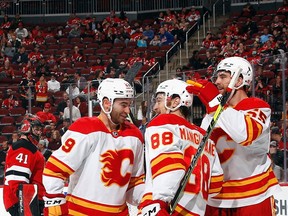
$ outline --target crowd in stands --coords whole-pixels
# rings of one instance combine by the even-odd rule
[[[141,62],[143,66],[137,74],[134,81],[136,92],[142,92],[141,76],[157,62],[164,64],[165,54],[176,41],[185,42],[185,33],[189,27],[200,20],[200,12],[193,7],[189,9],[184,9],[178,13],[173,11],[160,12],[158,17],[152,19],[130,21],[122,10],[118,17],[112,9],[108,17],[100,21],[93,17],[80,18],[73,13],[65,24],[43,24],[35,25],[24,22],[18,13],[12,18],[5,15],[0,24],[1,51],[0,58],[0,73],[1,111],[7,110],[6,116],[1,114],[0,121],[0,130],[4,129],[4,117],[14,118],[10,126],[14,129],[8,134],[1,133],[0,137],[2,146],[0,153],[0,164],[4,165],[7,148],[20,137],[16,128],[30,108],[32,113],[40,117],[45,127],[38,147],[47,160],[51,152],[61,147],[61,137],[67,130],[70,124],[79,118],[88,115],[88,107],[87,98],[89,93],[91,98],[96,100],[97,89],[101,81],[108,77],[119,77],[124,78],[127,72],[135,62]],[[11,116],[16,109],[22,113]],[[98,110],[96,105],[96,114]]]
[[[284,144],[283,136],[285,132],[288,137],[288,129],[285,130],[283,123],[285,120],[283,116],[283,93],[286,98],[286,114],[288,111],[288,96],[287,92],[283,92],[282,71],[281,63],[287,61],[288,55],[288,4],[286,3],[281,7],[276,10],[262,11],[256,11],[252,4],[248,3],[243,8],[241,12],[231,14],[230,18],[220,27],[218,32],[208,32],[201,44],[201,48],[193,51],[188,64],[182,67],[176,68],[176,76],[180,79],[197,79],[201,78],[210,79],[217,64],[224,58],[234,56],[239,56],[247,59],[253,66],[256,72],[254,86],[247,90],[251,93],[254,91],[256,97],[264,98],[271,106],[272,110],[271,138],[270,153],[274,163],[273,168],[280,182],[284,180]],[[285,85],[287,90],[288,82],[287,78],[288,74],[287,65],[286,63],[285,74]]]

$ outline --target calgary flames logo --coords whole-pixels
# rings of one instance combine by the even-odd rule
[[[120,186],[123,186],[130,182],[129,181],[131,176],[131,174],[129,171],[129,166],[132,166],[134,162],[134,155],[132,150],[126,149],[125,149],[117,151],[109,150],[101,155],[101,157],[100,161],[104,164],[102,168],[101,178],[105,185],[106,186],[111,186],[112,184],[116,184]]]

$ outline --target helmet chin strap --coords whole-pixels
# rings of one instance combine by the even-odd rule
[[[104,106],[103,108],[101,104],[101,107],[103,111],[107,116],[109,120],[112,124],[112,125],[117,127],[119,124],[114,123],[112,120],[111,116],[112,108],[112,104],[114,103],[111,103],[111,106],[110,106],[108,111],[105,111]]]

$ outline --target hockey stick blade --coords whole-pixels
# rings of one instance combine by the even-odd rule
[[[169,214],[171,215],[175,209],[177,205],[183,194],[185,188],[194,169],[197,164],[197,163],[203,152],[205,145],[207,142],[223,110],[225,105],[230,99],[230,95],[234,94],[233,93],[234,87],[237,81],[242,70],[242,69],[239,68],[233,75],[231,80],[228,86],[227,92],[221,99],[220,104],[219,104],[215,113],[207,129],[205,134],[202,139],[194,156],[192,159],[191,163],[181,181],[179,187],[176,192],[174,197],[170,203],[169,208]],[[195,85],[192,80],[193,83],[188,83],[194,85]]]

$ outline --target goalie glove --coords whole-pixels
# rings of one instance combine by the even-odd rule
[[[168,208],[168,204],[166,202],[159,200],[155,200],[153,201],[149,201],[142,203],[144,204],[140,206],[141,211],[140,216],[170,216],[170,215],[167,210]],[[145,206],[143,207],[141,209],[141,206]]]
[[[66,202],[65,196],[62,194],[57,194],[49,195],[51,194],[46,194],[46,195],[44,198],[45,207],[44,210],[44,216],[68,216],[68,206]]]
[[[187,83],[191,85],[187,85],[186,89],[189,93],[198,96],[201,101],[205,106],[208,114],[216,111],[217,108],[220,103],[222,97],[223,97],[220,93],[219,95],[219,91],[215,85],[207,80],[200,79],[196,81],[188,80],[187,79]]]

